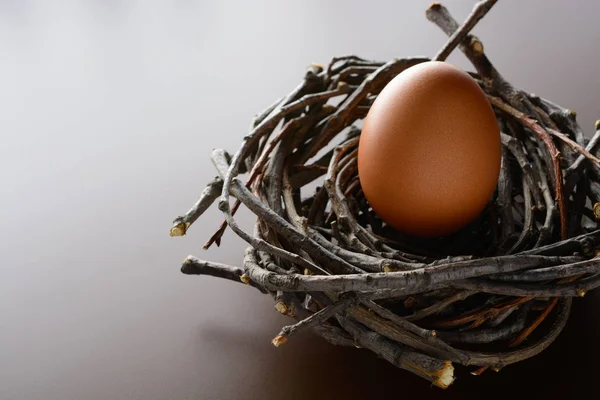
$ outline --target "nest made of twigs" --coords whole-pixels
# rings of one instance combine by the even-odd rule
[[[599,160],[591,154],[600,138],[600,130],[591,140],[585,139],[573,113],[539,97],[514,88],[503,79],[484,54],[482,43],[468,32],[496,1],[480,1],[465,23],[460,27],[443,6],[434,3],[427,11],[427,16],[451,37],[434,59],[443,60],[458,44],[478,72],[472,74],[488,96],[500,124],[503,149],[501,172],[494,198],[479,218],[462,231],[445,238],[421,239],[404,235],[388,227],[369,207],[358,181],[356,153],[361,122],[380,90],[398,73],[428,58],[404,58],[382,63],[351,56],[334,58],[327,67],[312,65],[296,89],[254,118],[252,129],[232,158],[223,150],[215,150],[211,156],[219,176],[209,183],[196,204],[187,213],[175,220],[170,235],[183,236],[192,223],[217,199],[226,220],[205,246],[218,243],[227,225],[248,243],[243,269],[187,257],[182,268],[183,273],[210,275],[243,282],[275,297],[275,309],[300,321],[284,328],[272,341],[277,347],[298,329],[309,328],[333,344],[367,348],[395,365],[423,377],[443,388],[454,380],[454,364],[474,366],[478,374],[488,368],[498,369],[540,353],[557,337],[567,322],[572,298],[600,285],[600,264],[595,252],[600,236],[596,221],[600,191]],[[243,231],[233,217],[241,203],[258,216],[253,234]],[[245,184],[237,177],[248,174]],[[237,198],[232,207],[229,196]]]

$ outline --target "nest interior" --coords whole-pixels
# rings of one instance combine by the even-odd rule
[[[250,245],[245,253],[243,268],[187,257],[181,269],[185,274],[209,275],[245,283],[275,298],[275,309],[297,320],[296,324],[284,327],[272,342],[278,347],[297,331],[309,328],[333,344],[365,348],[392,363],[446,389],[454,379],[454,364],[469,366],[478,374],[489,368],[496,369],[534,356],[551,344],[566,324],[573,299],[600,285],[600,264],[595,252],[600,238],[596,218],[600,213],[600,160],[593,154],[600,138],[600,124],[591,140],[585,137],[575,118],[575,113],[542,98],[513,87],[497,71],[483,51],[482,41],[468,33],[496,1],[480,1],[464,23],[460,26],[442,4],[432,4],[425,15],[450,37],[434,60],[443,60],[458,46],[476,69],[471,74],[486,94],[495,111],[501,131],[502,151],[501,173],[494,197],[481,215],[467,227],[448,237],[429,239],[409,237],[389,227],[372,211],[362,192],[357,173],[357,151],[361,123],[377,95],[389,81],[404,70],[430,58],[419,57],[377,62],[354,56],[335,57],[328,66],[310,65],[300,85],[253,119],[251,130],[234,156],[216,149],[211,156],[218,174],[206,187],[190,211],[175,219],[170,235],[181,237],[206,209],[216,201],[226,220],[204,246],[218,245],[227,226]],[[254,232],[245,232],[236,222],[234,215],[241,203],[257,216]]]

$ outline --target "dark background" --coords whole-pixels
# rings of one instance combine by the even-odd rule
[[[0,9],[0,399],[354,399],[413,396],[417,398],[485,398],[517,396],[525,392],[547,398],[580,397],[597,382],[600,328],[597,311],[600,300],[598,292],[576,300],[569,327],[541,357],[477,378],[460,368],[455,386],[444,392],[362,350],[337,348],[306,332],[277,350],[269,342],[289,320],[273,311],[273,300],[248,287],[215,279],[184,276],[179,271],[181,261],[189,254],[239,266],[245,244],[228,231],[222,247],[203,252],[200,247],[222,221],[214,207],[182,239],[167,236],[173,218],[189,209],[214,173],[208,157],[215,146],[235,151],[253,115],[296,86],[310,62],[328,63],[332,56],[355,53],[367,58],[385,60],[398,56],[433,55],[447,38],[423,16],[429,1],[99,1],[60,2],[3,0]],[[486,53],[511,83],[575,110],[585,132],[591,136],[594,121],[600,117],[599,3],[591,1],[501,0],[474,31],[484,42]],[[462,22],[472,8],[473,1],[446,1],[453,15]],[[448,60],[466,68],[466,60],[457,53]],[[247,211],[240,216],[247,225],[253,220]]]

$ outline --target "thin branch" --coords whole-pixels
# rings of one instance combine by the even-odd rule
[[[173,226],[170,230],[170,236],[181,236],[185,235],[190,226],[209,208],[220,195],[223,185],[223,181],[220,177],[216,177],[209,182],[201,194],[199,199],[190,209],[187,213],[182,216],[178,216],[173,222]]]
[[[501,132],[501,142],[511,153],[514,156],[522,171],[523,177],[527,186],[532,192],[535,200],[535,204],[538,209],[543,210],[546,208],[544,202],[543,194],[541,189],[534,178],[534,173],[532,169],[530,160],[528,159],[522,141]]]
[[[559,265],[551,267],[534,269],[526,271],[508,274],[504,274],[490,277],[495,280],[521,282],[542,282],[570,277],[581,274],[595,274],[600,273],[600,257],[595,257],[591,259],[568,264]]]
[[[447,285],[453,282],[502,272],[512,272],[536,267],[556,265],[562,262],[561,257],[534,256],[536,255],[527,256],[515,255],[465,261],[441,265],[434,268],[423,268],[402,272],[376,273],[365,273],[348,275],[308,276],[281,276],[271,273],[253,265],[247,272],[251,279],[255,280],[264,287],[274,290],[293,291],[327,291],[342,292],[351,291],[374,292],[380,289],[394,288],[396,296],[412,294],[440,285]]]
[[[336,326],[330,325],[315,325],[311,327],[315,333],[334,345],[341,346],[355,347],[356,345],[353,339],[342,329]],[[304,306],[298,299],[298,298],[290,293],[284,293],[284,297],[277,304],[281,305],[285,307],[286,315],[290,316],[300,321],[309,318],[314,313],[304,307]]]
[[[556,137],[557,137],[563,141],[574,150],[576,151],[593,163],[597,168],[600,168],[600,159],[591,154],[587,149],[583,147],[563,133],[556,131],[557,130],[548,129],[548,133],[549,132]],[[589,148],[592,148],[597,144],[590,141],[593,145]]]
[[[543,128],[534,120],[530,118],[522,112],[507,104],[500,99],[496,97],[488,95],[488,99],[492,105],[516,118],[539,137],[545,144],[551,156],[554,169],[554,175],[556,186],[556,190],[555,197],[558,204],[561,223],[561,237],[563,240],[567,238],[567,227],[568,229],[567,218],[566,203],[563,194],[563,183],[562,170],[560,166],[559,159],[560,154],[547,131]]]
[[[460,290],[462,291],[458,291],[453,295],[448,297],[426,308],[417,311],[413,314],[406,317],[405,319],[408,321],[416,321],[438,313],[445,309],[452,304],[458,301],[461,301],[477,293],[474,291]]]
[[[398,367],[409,371],[428,380],[438,387],[445,388],[449,387],[454,381],[454,368],[451,362],[441,360],[412,351],[391,341],[376,333],[368,330],[362,325],[353,321],[348,318],[338,317],[338,320],[342,327],[352,335],[359,346],[369,349],[389,362]]]
[[[204,275],[216,277],[240,283],[246,283],[258,289],[263,293],[268,293],[267,291],[255,282],[251,281],[242,282],[241,278],[244,273],[244,269],[219,263],[201,260],[193,256],[187,256],[181,267],[181,272],[187,275]]]
[[[509,347],[515,347],[521,344],[547,317],[556,305],[557,305],[559,298],[554,298],[548,305],[547,307],[530,326],[525,329],[521,334],[509,343]]]
[[[474,27],[487,13],[498,0],[482,0],[477,3],[470,14],[465,21],[449,38],[447,42],[444,46],[436,55],[433,59],[435,61],[444,61],[454,49],[468,34]],[[434,3],[431,7],[436,7]]]
[[[524,306],[518,316],[509,323],[493,328],[486,328],[467,331],[438,331],[437,334],[439,338],[447,342],[465,344],[465,343],[474,344],[490,343],[506,339],[523,330],[525,325],[529,307]],[[514,308],[506,311],[514,312]]]
[[[283,327],[280,333],[272,340],[272,344],[277,347],[287,342],[288,338],[293,334],[301,330],[324,324],[328,320],[352,305],[358,301],[357,296],[346,296],[346,297],[333,304],[327,306],[315,313],[295,324]]]
[[[526,296],[537,297],[583,297],[587,292],[600,286],[600,275],[598,274],[591,277],[575,282],[557,285],[553,284],[517,283],[511,283],[492,281],[482,279],[456,282],[451,285],[458,288],[508,296],[515,296],[522,297]]]

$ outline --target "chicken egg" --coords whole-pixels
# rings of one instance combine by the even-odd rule
[[[419,64],[404,71],[389,82],[375,100],[366,117],[358,147],[358,170],[361,187],[371,207],[382,220],[396,229],[410,235],[425,237],[434,237],[448,235],[464,227],[480,214],[492,197],[499,177],[501,158],[501,145],[499,127],[491,106],[484,92],[470,75],[450,63],[433,61]]]

